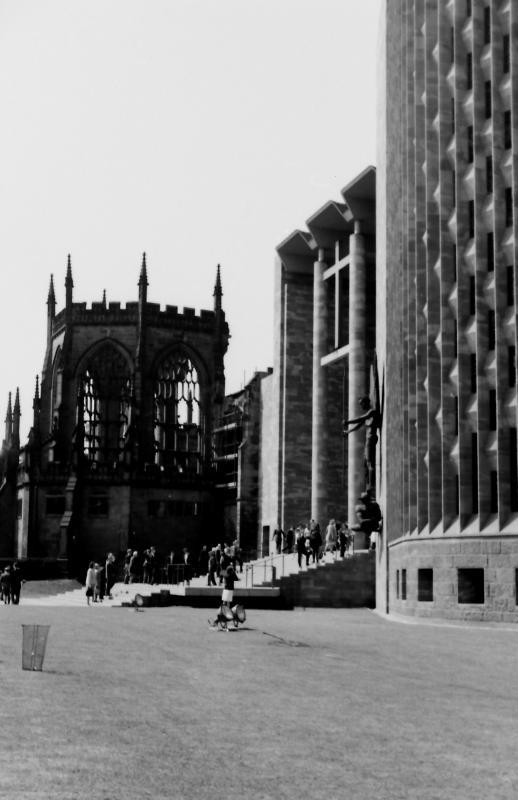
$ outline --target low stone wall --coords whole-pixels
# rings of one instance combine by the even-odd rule
[[[518,580],[518,535],[478,535],[461,537],[414,537],[393,542],[389,547],[389,611],[410,616],[494,622],[518,622],[517,590]]]

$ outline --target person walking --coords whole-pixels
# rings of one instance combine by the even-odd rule
[[[207,546],[203,545],[198,558],[198,576],[207,576],[208,572],[209,555]]]
[[[306,555],[306,540],[304,535],[301,530],[299,535],[296,541],[296,547],[298,566],[300,569],[302,566],[302,560]]]
[[[129,564],[129,583],[135,583],[139,582],[141,574],[141,563],[138,551],[134,550],[132,554]]]
[[[95,598],[95,594],[97,582],[97,574],[95,568],[95,562],[91,561],[88,568],[86,576],[85,585],[86,591],[87,605],[90,605],[90,600]]]
[[[218,572],[218,564],[215,549],[212,549],[209,555],[207,581],[207,586],[217,586],[216,576]]]
[[[10,604],[11,600],[11,566],[6,566],[0,575],[0,589],[1,595],[5,604]]]
[[[334,519],[330,519],[328,524],[326,528],[325,541],[325,548],[324,553],[331,552],[333,555],[335,551],[337,543],[337,533],[335,521]]]
[[[115,556],[111,552],[107,554],[105,565],[105,581],[106,593],[109,598],[111,598],[111,592],[112,588],[116,581],[116,571]]]
[[[310,536],[310,543],[312,558],[312,563],[317,563],[320,558],[320,552],[322,545],[322,537],[320,531],[320,526],[315,520],[311,520],[309,528]]]
[[[234,582],[240,579],[231,563],[226,568],[224,576],[224,587],[222,593],[222,605],[225,605],[229,607],[233,599],[234,587]]]
[[[23,581],[22,579],[22,575],[19,563],[15,562],[12,567],[11,574],[11,597],[12,603],[18,605],[20,600],[21,586]]]

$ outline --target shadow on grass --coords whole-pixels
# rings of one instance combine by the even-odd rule
[[[263,635],[267,636],[272,638],[272,641],[268,642],[268,644],[273,645],[282,645],[292,647],[310,647],[310,645],[306,643],[298,641],[286,639],[266,631],[262,631]]]

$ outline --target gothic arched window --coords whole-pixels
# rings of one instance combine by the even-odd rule
[[[202,467],[203,445],[203,417],[200,402],[200,386],[197,370],[187,355],[180,350],[176,350],[160,363],[156,373],[154,396],[155,463],[165,469],[172,469],[175,473],[188,474],[200,474]]]
[[[131,420],[131,376],[128,362],[122,353],[110,343],[105,343],[94,351],[83,364],[79,378],[77,423],[82,435],[82,451],[89,461],[106,463],[111,466],[116,466],[123,458],[127,435]]]

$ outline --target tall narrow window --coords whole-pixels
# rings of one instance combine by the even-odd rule
[[[489,44],[491,41],[491,24],[490,7],[485,5],[484,10],[484,44]]]
[[[486,242],[487,266],[488,272],[494,272],[494,236],[493,232],[487,232]]]
[[[466,15],[468,18],[472,16],[472,0],[466,0]]]
[[[506,284],[507,302],[507,306],[511,306],[514,305],[514,269],[512,265],[508,265],[506,269],[507,279]]]
[[[491,81],[486,81],[484,85],[484,92],[485,92],[484,96],[485,100],[485,118],[488,119],[491,117],[492,111],[491,85]]]
[[[452,63],[454,62],[455,54],[455,42],[454,29],[453,25],[450,29],[450,55]]]
[[[101,462],[111,468],[117,467],[124,459],[128,451],[131,419],[131,378],[128,362],[122,353],[110,343],[103,343],[91,354],[82,368],[79,379],[77,422],[78,426],[77,440],[82,439],[82,444],[77,442],[89,462]]]
[[[450,104],[451,118],[451,132],[453,136],[455,132],[455,99],[451,98]]]
[[[456,171],[452,169],[452,206],[455,207],[456,203]]]
[[[475,226],[474,205],[474,201],[469,199],[468,204],[468,228],[469,238],[474,238],[475,232]]]
[[[516,349],[515,345],[508,346],[508,384],[510,388],[514,388],[516,385]]]
[[[401,599],[406,601],[407,597],[407,573],[406,569],[402,569],[401,572]]]
[[[475,280],[475,276],[470,276],[469,281],[469,312],[471,316],[475,315],[476,309],[476,299]]]
[[[496,389],[489,389],[489,428],[492,432],[496,430],[497,422],[496,396]]]
[[[456,394],[453,399],[454,401],[454,430],[455,436],[457,436],[459,431],[458,419],[459,411],[459,402],[458,397]]]
[[[477,363],[476,354],[472,353],[470,356],[470,389],[472,394],[477,393]]]
[[[489,195],[493,192],[493,161],[491,156],[486,156],[486,191]]]
[[[467,126],[467,157],[468,163],[472,163],[474,159],[473,136],[473,126]]]
[[[512,187],[506,187],[505,192],[505,213],[506,227],[511,227],[513,223],[513,204]]]
[[[498,476],[496,470],[490,470],[490,510],[492,514],[498,513]]]
[[[472,482],[471,480],[472,488],[472,514],[478,514],[478,438],[477,433],[472,433],[472,457],[471,462]]]
[[[396,599],[400,599],[400,571],[396,569]]]
[[[510,507],[511,511],[518,511],[518,465],[517,461],[518,457],[517,446],[517,432],[516,427],[511,427],[509,430],[509,459],[510,499]]]
[[[510,38],[509,34],[503,35],[503,73],[509,73],[510,69]]]
[[[510,110],[504,111],[504,148],[509,150],[512,146],[512,137],[511,118],[511,114]]]
[[[155,381],[154,398],[155,464],[161,469],[177,475],[201,475],[203,452],[203,422],[200,403],[200,387],[197,370],[187,355],[180,351],[175,351],[158,366]]]
[[[466,86],[467,90],[471,90],[473,86],[473,66],[472,53],[468,53],[466,57]]]
[[[456,282],[457,280],[457,248],[455,244],[453,244],[452,247],[452,255],[453,277],[453,281]]]
[[[495,312],[493,309],[489,309],[487,314],[488,326],[488,350],[491,351],[495,350],[496,332]]]

